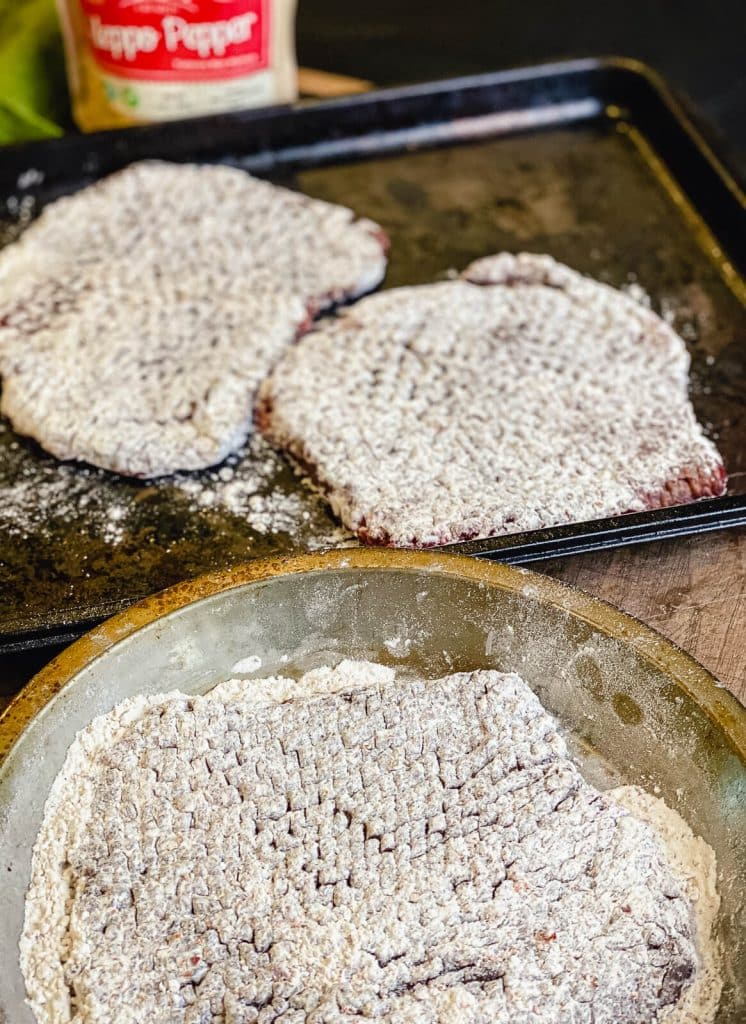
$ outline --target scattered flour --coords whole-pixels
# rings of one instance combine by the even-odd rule
[[[188,498],[194,512],[209,508],[217,508],[244,519],[252,530],[264,536],[282,533],[303,538],[305,547],[312,551],[327,547],[342,547],[356,544],[353,534],[343,528],[330,523],[328,528],[319,533],[311,529],[311,522],[326,506],[324,499],[310,481],[303,481],[300,489],[288,491],[274,486],[278,470],[278,456],[260,434],[252,435],[240,451],[228,459],[221,467],[198,474],[177,474],[170,482]]]
[[[39,169],[31,167],[19,175],[17,179],[17,189],[24,190],[43,183],[45,178],[44,172]]]
[[[682,301],[680,296],[663,295],[660,299],[658,312],[660,316],[666,323],[677,331],[679,335],[687,341],[693,343],[699,340],[699,333],[694,312],[687,303]],[[644,287],[638,283],[635,275],[629,275],[630,279],[628,283],[621,286],[620,290],[643,307],[652,310],[656,308],[651,296]]]
[[[12,439],[6,447],[4,481],[0,489],[0,535],[10,538],[26,538],[37,535],[46,535],[58,523],[69,523],[76,519],[91,532],[115,545],[121,541],[125,533],[128,507],[125,502],[112,501],[110,490],[105,487],[105,477],[100,471],[84,466],[58,463],[46,458],[38,459],[28,458],[19,453],[20,443]],[[12,433],[5,423],[0,421],[0,441]],[[5,453],[0,449],[0,460]]]
[[[397,636],[391,638],[385,639],[383,643],[388,652],[394,657],[399,658],[405,658],[409,652],[411,644],[411,638],[403,636]]]
[[[31,222],[36,214],[36,200],[34,196],[29,194],[21,196],[11,194],[5,201],[5,205],[7,216],[0,221],[0,247],[5,245],[17,239]]]
[[[251,655],[240,660],[233,665],[231,671],[236,673],[243,674],[251,673],[258,670],[262,664],[262,659],[255,655]]]
[[[710,1024],[715,1018],[722,989],[719,951],[713,937],[713,931],[720,903],[716,887],[717,872],[714,851],[704,840],[694,834],[682,817],[662,800],[635,786],[624,786],[613,790],[610,795],[637,818],[651,825],[662,840],[672,872],[680,881],[691,904],[700,963],[695,979],[677,1004],[661,1014],[661,1022],[667,1024]]]
[[[261,534],[282,532],[289,533],[310,516],[304,496],[296,493],[284,493],[275,489],[265,492],[272,482],[277,470],[277,464],[269,447],[254,436],[239,452],[219,468],[198,474],[177,474],[171,481],[189,500],[195,510],[219,507],[246,520],[252,529]]]
[[[645,308],[652,309],[652,301],[649,293],[634,279],[627,284],[622,286],[620,290],[633,299]]]
[[[325,503],[314,488],[304,485],[292,491],[276,486],[276,476],[283,466],[263,437],[255,435],[219,468],[199,473],[183,474],[140,485],[89,466],[24,455],[7,424],[0,420],[0,442],[7,441],[5,449],[0,446],[0,461],[7,451],[6,481],[0,488],[0,535],[15,539],[47,534],[58,525],[68,530],[73,523],[115,548],[132,533],[134,515],[142,522],[142,505],[137,496],[152,488],[159,491],[175,490],[195,519],[210,511],[241,518],[253,532],[265,537],[282,534],[298,538],[308,550],[357,544],[350,532],[328,520]]]

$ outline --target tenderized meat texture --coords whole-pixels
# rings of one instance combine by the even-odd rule
[[[337,516],[365,542],[401,546],[426,546],[510,533],[675,504],[725,492],[726,476],[721,457],[699,427],[688,399],[688,355],[682,340],[656,315],[614,289],[590,280],[545,256],[504,254],[472,263],[460,280],[388,291],[364,300],[336,320],[324,324],[284,357],[259,392],[258,421],[271,440],[285,448],[322,485]]]
[[[59,459],[79,459],[131,476],[149,477],[214,465],[240,445],[250,428],[255,389],[275,361],[321,310],[372,289],[384,276],[386,243],[381,228],[346,209],[275,187],[234,168],[146,162],[134,165],[73,196],[53,202],[15,244],[0,252],[0,374],[4,379],[0,408],[19,432],[32,436]]]
[[[697,971],[689,908],[652,830],[583,780],[550,716],[518,676],[485,670],[431,681],[394,676],[393,669],[349,661],[300,679],[230,683],[204,698],[170,697],[123,705],[78,738],[51,795],[35,850],[21,961],[39,1024],[146,1021],[158,1024],[244,1024],[276,1021],[334,1024],[368,1018],[400,1024],[559,1024],[649,1024],[683,992]]]

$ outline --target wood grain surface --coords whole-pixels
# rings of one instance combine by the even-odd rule
[[[555,577],[609,602],[648,624],[695,657],[745,704],[746,700],[746,529],[662,542],[538,563],[531,568]],[[0,711],[10,699],[60,648],[10,657],[0,658]]]
[[[601,598],[634,616],[658,631],[696,658],[742,701],[746,704],[746,530],[735,530],[538,563],[532,567]]]

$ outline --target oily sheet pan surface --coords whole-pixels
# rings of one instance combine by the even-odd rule
[[[545,252],[594,277],[627,289],[668,318],[684,337],[692,355],[691,393],[698,417],[719,446],[730,474],[729,497],[657,512],[454,546],[466,552],[517,561],[746,521],[746,327],[732,191],[721,181],[721,192],[685,151],[686,134],[663,103],[654,118],[642,85],[656,92],[638,69],[587,62],[420,89],[361,97],[303,110],[200,120],[192,132],[179,125],[49,142],[15,151],[0,169],[0,240],[8,241],[48,202],[139,156],[225,160],[320,198],[348,205],[383,224],[393,243],[385,288],[437,280],[482,255],[505,249]],[[220,469],[152,482],[134,482],[80,465],[62,465],[0,420],[0,651],[64,639],[144,595],[196,574],[256,557],[353,543],[317,497],[260,438]],[[685,184],[666,169],[677,162]]]

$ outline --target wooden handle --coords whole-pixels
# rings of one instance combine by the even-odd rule
[[[370,91],[374,87],[372,82],[352,77],[310,68],[298,68],[298,84],[301,95],[322,98],[331,98]]]

